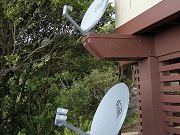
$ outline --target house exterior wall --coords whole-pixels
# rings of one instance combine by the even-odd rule
[[[155,48],[156,54],[156,58],[158,58],[159,65],[160,85],[160,91],[161,93],[160,100],[162,112],[162,121],[163,135],[171,135],[171,134],[175,135],[180,134],[180,47],[179,42],[180,44],[180,38],[176,35],[180,35],[180,26],[178,25],[173,25],[175,26],[167,27],[155,36],[154,41]]]
[[[120,27],[121,26],[127,22],[134,18],[145,11],[152,7],[158,3],[162,1],[163,0],[115,0],[116,16],[116,28]]]
[[[154,35],[154,44],[151,45],[155,47],[155,56],[144,59],[138,61],[138,65],[136,70],[138,70],[138,75],[136,75],[136,86],[138,90],[137,100],[140,117],[140,126],[139,135],[180,135],[180,47],[179,42],[180,44],[180,39],[176,36],[180,34],[180,25],[172,25],[160,31]]]
[[[180,26],[175,24],[171,26],[169,22],[165,27],[153,35],[153,42],[151,46],[154,46],[155,55],[138,61],[137,68],[136,81],[137,93],[138,91],[137,100],[137,104],[139,112],[140,118],[140,122],[139,135],[176,135],[180,134],[180,44],[180,38],[176,37],[180,34]],[[132,20],[141,23],[138,18],[133,19],[146,11],[152,7],[157,7],[156,4],[160,3],[160,6],[163,0],[116,0],[116,28],[121,29],[119,33],[127,32],[129,34],[126,29],[122,30],[122,27],[126,26]],[[149,22],[148,18],[144,13],[143,18]],[[131,29],[136,24],[132,24],[127,28]],[[169,6],[170,8],[175,6],[165,5],[163,7]],[[157,17],[155,14],[155,18]]]

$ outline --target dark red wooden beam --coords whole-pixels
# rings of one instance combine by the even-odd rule
[[[87,50],[94,56],[98,59],[105,59],[125,61],[131,61],[138,60],[144,58],[150,57],[151,56],[155,56],[154,48],[153,43],[154,45],[153,39],[144,37],[134,36],[127,35],[111,34],[92,34],[90,35],[85,37],[85,41],[84,45]]]

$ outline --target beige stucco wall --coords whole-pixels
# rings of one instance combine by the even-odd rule
[[[117,28],[124,24],[130,20],[137,16],[148,9],[155,5],[161,1],[163,0],[115,0],[116,16],[116,28]]]

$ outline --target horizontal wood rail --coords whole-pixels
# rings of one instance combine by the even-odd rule
[[[180,86],[161,86],[160,90],[161,88],[161,92],[169,92],[176,91],[180,91]]]
[[[164,95],[162,94],[161,98],[161,102],[168,103],[180,103],[180,95]]]
[[[162,105],[162,109],[163,111],[176,112],[180,112],[180,106],[176,106],[166,105]]]
[[[164,61],[176,58],[180,57],[180,51],[178,51],[178,52],[166,55],[159,57],[159,61]]]
[[[165,130],[170,133],[180,134],[180,127],[173,127],[165,126]]]
[[[164,71],[168,71],[173,70],[180,69],[180,63],[176,63],[176,64],[167,65],[163,66],[159,66],[161,67],[159,68],[161,72]]]
[[[160,77],[160,81],[163,82],[173,81],[177,81],[180,80],[180,74],[176,74],[174,75],[168,75],[166,76],[164,75]]]
[[[170,116],[163,116],[163,120],[169,122],[171,122],[180,123],[180,117]]]

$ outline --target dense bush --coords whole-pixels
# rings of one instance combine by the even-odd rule
[[[70,131],[65,129],[54,126],[55,111],[59,106],[70,109],[68,120],[73,124],[85,130],[89,130],[89,126],[97,106],[103,96],[111,86],[119,81],[118,69],[116,70],[117,64],[112,62],[98,61],[91,57],[84,48],[81,42],[81,35],[67,20],[62,17],[63,4],[69,4],[74,7],[74,11],[71,15],[78,20],[81,20],[84,13],[92,0],[78,0],[76,1],[68,0],[3,0],[0,3],[0,134],[5,135],[25,135],[23,134],[31,135],[66,134],[70,135]],[[114,12],[113,8],[109,6],[108,10],[103,18],[98,24],[99,28],[96,30],[103,32],[112,31],[113,21],[111,17]],[[101,27],[107,22],[109,23],[105,27]]]

